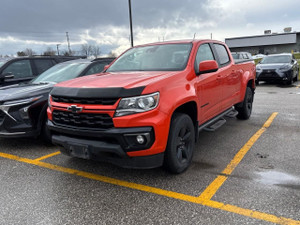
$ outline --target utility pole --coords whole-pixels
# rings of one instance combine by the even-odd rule
[[[133,47],[133,35],[132,24],[132,20],[131,5],[131,0],[128,0],[129,8],[129,13],[130,27],[131,41],[131,47]]]
[[[56,44],[57,49],[57,53],[59,56],[59,48],[60,44]]]
[[[195,39],[196,35],[196,33],[194,33],[193,40]]]
[[[212,32],[211,35],[210,34],[211,37],[211,41],[212,39]]]
[[[70,43],[69,38],[68,32],[66,32],[66,34],[68,46],[69,55],[71,55]]]

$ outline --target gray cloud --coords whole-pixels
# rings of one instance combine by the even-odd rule
[[[129,29],[128,0],[47,0],[2,0],[0,10],[0,54],[12,54],[27,47],[41,51],[48,46],[54,47],[56,43],[60,43],[62,48],[66,48],[66,31],[69,31],[72,47],[78,49],[82,43],[96,43],[113,49],[122,45],[122,49],[129,47]],[[133,22],[135,39],[137,43],[153,42],[163,38],[170,39],[192,38],[195,32],[198,38],[209,38],[212,32],[214,38],[223,40],[225,37],[262,34],[264,29],[271,29],[279,33],[285,26],[291,26],[296,30],[300,31],[300,15],[297,9],[297,0],[268,0],[264,1],[256,0],[184,0],[131,0],[132,4]]]

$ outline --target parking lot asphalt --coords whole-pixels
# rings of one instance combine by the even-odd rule
[[[252,115],[249,120],[241,121],[234,118],[227,118],[227,123],[215,132],[201,132],[197,143],[192,165],[185,173],[178,175],[171,175],[161,168],[146,170],[137,170],[123,169],[109,164],[72,158],[60,154],[56,146],[47,146],[38,140],[26,139],[0,139],[0,224],[274,224],[300,224],[300,81],[290,86],[263,83],[257,87],[255,97]]]

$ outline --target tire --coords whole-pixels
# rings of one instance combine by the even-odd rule
[[[250,87],[247,87],[244,99],[242,105],[243,106],[237,107],[236,105],[235,109],[238,111],[238,115],[236,116],[238,119],[245,120],[249,119],[251,115],[253,102],[253,93]]]
[[[292,85],[293,83],[293,77],[291,76],[288,80],[286,84],[288,85]]]
[[[169,135],[168,139],[167,146],[165,153],[164,166],[169,172],[176,174],[182,173],[190,166],[192,159],[195,143],[195,128],[193,123],[191,119],[187,114],[179,113],[175,113],[173,117],[171,122]]]
[[[41,131],[41,135],[40,135],[42,140],[47,144],[52,144],[51,132],[50,131],[48,128],[46,122],[47,124],[47,119],[44,119],[42,123]]]
[[[296,83],[298,81],[299,71],[300,70],[297,70],[296,77],[295,76],[294,80]]]

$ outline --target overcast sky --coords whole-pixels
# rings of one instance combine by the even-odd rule
[[[71,47],[72,51],[79,51],[82,44],[100,45],[102,55],[112,51],[119,54],[130,47],[129,30],[128,0],[1,0],[0,15],[0,55],[10,55],[28,48],[33,49],[37,54],[41,54],[49,47],[56,51],[56,45],[60,43],[60,51],[67,50],[66,32],[69,33]],[[224,41],[225,38],[254,35],[262,35],[267,28],[273,32],[283,32],[284,27],[292,27],[294,31],[300,31],[300,25],[299,0],[174,0],[131,0],[133,21],[134,45],[167,40],[192,39],[196,32],[196,39],[208,39],[212,35],[213,39]]]

